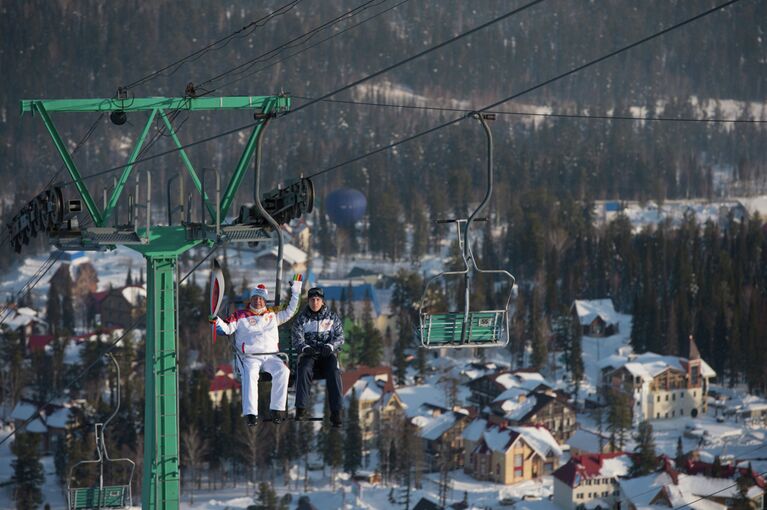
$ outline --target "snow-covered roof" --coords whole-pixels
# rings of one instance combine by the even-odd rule
[[[557,441],[545,427],[512,427],[512,430],[520,434],[530,447],[543,457],[547,457],[551,455],[562,456],[562,451]]]
[[[48,429],[46,425],[42,421],[39,417],[31,422],[26,426],[24,430],[31,433],[46,433]]]
[[[16,314],[11,317],[7,318],[2,324],[6,326],[11,330],[15,330],[26,326],[30,323],[36,320],[37,318],[27,315]],[[13,312],[10,313],[13,314]]]
[[[501,408],[504,412],[504,418],[511,420],[520,420],[535,408],[538,402],[537,398],[533,395],[531,395],[521,402],[513,400],[506,400],[501,404]]]
[[[650,352],[647,352],[636,356],[626,357],[616,355],[612,355],[600,361],[601,368],[607,368],[611,367],[615,369],[623,367],[633,375],[640,377],[645,381],[649,381],[666,370],[670,369],[679,372],[687,372],[686,366],[688,362],[686,358],[674,356],[666,356]],[[715,377],[716,373],[705,361],[701,359],[701,375],[704,377]]]
[[[46,418],[46,424],[50,427],[65,429],[69,421],[73,414],[70,408],[64,407],[62,408],[56,409],[53,413]]]
[[[451,412],[433,417],[419,417],[422,418],[426,418],[427,422],[422,426],[418,432],[418,434],[422,439],[433,441],[438,439],[454,425],[459,417],[456,413]]]
[[[476,419],[469,424],[463,431],[462,436],[465,440],[476,442],[481,438],[484,431],[487,425],[487,421],[483,419]]]
[[[133,306],[138,306],[141,300],[146,300],[146,290],[144,287],[133,285],[124,287],[121,291],[124,298]]]
[[[31,403],[23,401],[19,401],[16,405],[11,413],[10,418],[14,420],[27,420],[32,416],[37,413],[37,407]]]
[[[626,499],[638,508],[648,506],[652,500],[659,493],[663,486],[672,482],[671,476],[664,472],[659,473],[653,473],[649,475],[628,479],[618,479],[619,485]]]
[[[304,264],[308,259],[307,253],[291,243],[285,243],[283,246],[283,260],[289,264],[293,265],[298,264]],[[256,254],[256,258],[269,254],[278,257],[278,246],[274,246],[263,250]]]
[[[352,387],[355,390],[356,396],[359,401],[374,402],[379,401],[384,392],[382,386],[374,376],[364,376],[357,380]],[[350,394],[351,389],[346,393]]]
[[[581,325],[585,326],[589,325],[598,317],[608,324],[617,324],[619,321],[611,298],[606,299],[588,300],[575,300],[573,305]]]
[[[19,307],[16,311],[17,314],[27,316],[34,317],[38,317],[38,314],[39,315],[37,311],[29,307]]]
[[[405,412],[407,416],[411,418],[420,414],[425,414],[421,407],[425,404],[430,404],[444,408],[447,408],[445,391],[432,384],[399,387],[397,390],[398,396],[405,406]]]

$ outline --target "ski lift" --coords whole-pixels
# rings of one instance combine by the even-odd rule
[[[112,354],[107,354],[115,366],[117,374],[117,405],[111,416],[103,423],[95,423],[95,436],[97,459],[80,461],[71,467],[67,484],[68,509],[72,510],[89,509],[124,508],[132,506],[132,494],[131,487],[135,466],[134,461],[126,458],[113,459],[109,457],[104,437],[104,431],[106,427],[119,411],[120,403],[120,373],[119,366]],[[98,470],[98,481],[86,486],[76,487],[74,481],[75,471],[82,466],[96,466]],[[128,466],[128,476],[123,479],[123,483],[115,483],[111,475],[111,469],[121,465]],[[111,479],[109,483],[104,479]],[[105,477],[105,467],[107,472]]]
[[[508,344],[509,323],[508,308],[514,292],[515,277],[505,270],[487,270],[479,268],[472,250],[469,235],[472,222],[486,220],[475,216],[482,210],[489,200],[493,190],[493,142],[491,133],[486,121],[494,118],[488,114],[474,113],[470,115],[479,121],[484,129],[487,137],[487,166],[488,180],[487,189],[484,199],[474,212],[466,219],[439,220],[438,223],[452,223],[456,224],[457,238],[464,268],[456,271],[445,271],[431,278],[427,281],[420,305],[419,315],[420,321],[420,335],[422,347],[429,349],[452,348],[502,347]],[[474,310],[471,306],[472,281],[475,275],[499,275],[501,280],[508,282],[509,288],[508,296],[502,308],[483,310]],[[465,291],[463,311],[452,311],[449,304],[446,310],[435,310],[428,303],[431,291],[438,281],[443,283],[454,277],[463,277]]]

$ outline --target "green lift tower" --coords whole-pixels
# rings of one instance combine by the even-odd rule
[[[178,281],[178,255],[202,244],[211,247],[219,243],[240,241],[255,242],[271,239],[270,233],[291,219],[311,210],[313,201],[313,189],[310,181],[302,178],[259,196],[260,142],[270,118],[290,108],[290,97],[281,96],[149,98],[21,100],[21,112],[38,115],[46,127],[79,195],[75,200],[64,200],[61,186],[56,186],[38,195],[14,218],[9,227],[11,242],[17,250],[32,235],[44,230],[61,250],[106,250],[123,244],[144,255],[147,266],[147,297],[145,367],[145,398],[142,509],[178,509],[180,500],[177,289]],[[146,121],[127,162],[114,182],[110,194],[104,191],[102,208],[97,205],[64,142],[55,127],[51,114],[64,112],[105,112],[115,124],[124,123],[127,116],[147,116]],[[178,137],[168,113],[183,111],[249,110],[257,120],[250,125],[250,135],[221,198],[218,177],[215,203],[204,188],[204,172],[201,180]],[[118,223],[118,205],[152,126],[159,116],[174,145],[210,219],[192,223],[188,210],[185,219],[174,225],[169,211],[167,225],[153,225],[151,204],[152,188],[150,170],[142,183],[136,174],[135,194],[129,192],[127,223]],[[219,218],[226,218],[255,153],[255,212],[244,208],[234,221],[223,225]],[[146,187],[145,202],[139,199],[140,183]],[[146,220],[139,227],[138,217],[142,210]]]

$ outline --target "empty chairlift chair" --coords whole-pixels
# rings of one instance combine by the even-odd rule
[[[459,247],[464,266],[462,270],[443,272],[427,281],[420,305],[420,335],[422,347],[429,349],[446,348],[469,348],[506,346],[509,340],[509,324],[508,309],[514,291],[515,279],[507,270],[484,270],[479,268],[472,252],[469,236],[472,221],[483,221],[483,218],[475,218],[489,200],[492,193],[493,171],[493,146],[491,133],[485,121],[488,116],[479,113],[471,115],[480,121],[487,135],[488,183],[486,194],[483,201],[468,219],[440,220],[439,223],[455,223]],[[497,285],[501,290],[507,285],[506,300],[499,300],[500,306],[495,306],[490,309],[474,309],[471,305],[472,283],[477,275],[494,276],[496,281],[491,282],[493,288]],[[452,310],[450,304],[441,306],[434,304],[440,300],[433,299],[433,291],[439,286],[443,289],[448,288],[449,281],[463,279],[464,289],[463,311]]]
[[[113,459],[109,457],[104,438],[104,431],[109,423],[118,413],[120,404],[120,393],[119,382],[120,378],[119,367],[113,356],[108,354],[117,369],[117,405],[111,416],[103,423],[95,424],[96,459],[80,461],[70,469],[67,486],[68,507],[70,510],[124,508],[132,506],[132,496],[131,485],[135,467],[134,461],[126,458]],[[79,474],[87,483],[78,482],[74,475]]]

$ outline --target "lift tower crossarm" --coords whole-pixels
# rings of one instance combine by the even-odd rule
[[[21,100],[21,113],[35,113],[35,105],[41,105],[49,112],[107,112],[118,111],[131,112],[163,109],[197,111],[202,110],[221,110],[240,109],[263,110],[269,106],[275,111],[288,108],[290,104],[289,98],[280,96],[247,96],[207,97],[195,98],[188,97],[176,98],[152,97],[148,98],[108,99],[29,99]]]
[[[175,145],[195,187],[201,195],[212,221],[217,217],[215,209],[202,187],[201,182],[166,114],[166,109],[191,111],[245,109],[255,111],[258,117],[267,117],[285,111],[290,108],[290,98],[286,96],[231,96],[233,97],[169,98],[91,99],[55,99],[51,100],[27,99],[21,101],[21,112],[40,115],[95,225],[102,227],[108,223],[130,176],[155,116],[159,113]],[[131,112],[148,111],[149,117],[141,133],[103,212],[98,207],[84,183],[81,175],[50,117],[49,112],[111,112],[115,111]],[[221,218],[226,217],[255,150],[256,143],[264,127],[264,123],[254,123],[252,132],[223,196],[219,212]]]

